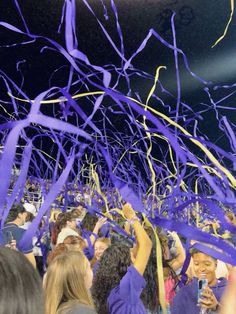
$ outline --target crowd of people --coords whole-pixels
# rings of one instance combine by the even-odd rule
[[[120,210],[116,208],[113,216],[104,212],[99,216],[86,210],[81,204],[63,211],[61,208],[52,208],[48,216],[43,219],[33,238],[27,237],[27,230],[33,222],[38,208],[27,199],[27,202],[14,204],[9,213],[1,232],[0,265],[0,272],[2,287],[0,294],[0,313],[49,314],[120,314],[139,314],[146,313],[159,314],[163,313],[183,314],[212,313],[230,314],[228,302],[225,295],[232,299],[232,306],[236,307],[233,295],[236,283],[236,277],[232,265],[228,265],[203,251],[194,248],[190,249],[191,259],[188,267],[183,274],[183,268],[187,254],[185,247],[185,239],[176,233],[154,227],[146,222],[143,216],[137,213],[128,203],[124,204]],[[205,221],[201,229],[207,228],[216,222]],[[233,225],[235,219],[232,212],[226,215]],[[234,237],[229,234],[227,240]],[[233,279],[228,284],[228,277]],[[228,274],[233,271],[231,278]]]

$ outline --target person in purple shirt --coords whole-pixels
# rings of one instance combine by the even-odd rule
[[[98,314],[143,314],[147,312],[140,298],[141,293],[146,284],[143,276],[150,254],[152,246],[152,243],[130,204],[126,203],[123,208],[123,213],[127,220],[133,227],[138,245],[137,255],[132,265],[130,250],[127,246],[120,244],[116,244],[109,247],[103,254],[92,285],[92,294],[95,304],[96,309]]]
[[[225,278],[221,278],[217,279],[216,274],[217,260],[210,256],[195,249],[191,251],[196,278],[193,279],[191,283],[184,287],[180,289],[180,290],[175,297],[171,306],[171,314],[200,314],[200,308],[204,308],[206,313],[218,313],[220,306],[220,301],[223,293],[227,284],[227,280]],[[204,278],[203,277],[207,279],[208,285],[203,291],[201,295],[200,302],[198,302],[198,279]]]

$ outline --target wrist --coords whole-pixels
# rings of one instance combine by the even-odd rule
[[[94,232],[93,232],[90,234],[96,238],[94,239],[98,239],[98,234]]]
[[[100,229],[98,225],[95,225],[93,232],[94,233],[98,234],[97,233],[99,232],[99,228]]]

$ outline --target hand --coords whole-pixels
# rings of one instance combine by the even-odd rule
[[[218,302],[212,290],[211,290],[209,286],[207,286],[203,291],[201,295],[201,300],[200,298],[199,303],[200,307],[204,308],[209,309],[215,310],[217,308]]]
[[[122,210],[125,217],[125,218],[129,220],[135,217],[136,217],[135,211],[133,209],[131,205],[132,204],[127,203],[123,206]]]
[[[107,222],[107,218],[106,217],[102,217],[98,219],[98,222],[97,220],[94,230],[95,228],[97,232],[100,230],[103,225]]]
[[[131,235],[131,227],[129,223],[127,222],[125,222],[124,227],[123,227],[126,233],[130,235]]]
[[[5,245],[7,247],[14,250],[17,250],[16,245],[16,240],[12,240],[10,243]]]

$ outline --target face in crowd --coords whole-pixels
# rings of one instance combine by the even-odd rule
[[[26,221],[27,216],[27,212],[21,212],[23,213],[19,213],[18,216],[19,221],[19,225],[24,225]]]
[[[198,279],[205,278],[208,280],[208,285],[211,286],[215,285],[217,282],[216,274],[217,260],[206,254],[199,252],[192,255],[193,262],[195,274]]]
[[[109,247],[109,243],[105,243],[104,241],[100,241],[99,238],[95,243],[94,247],[94,251],[95,257],[97,260],[101,260],[100,259],[105,250]]]

